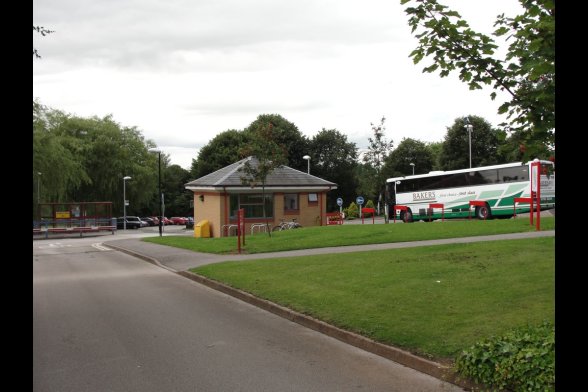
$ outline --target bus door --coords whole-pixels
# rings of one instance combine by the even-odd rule
[[[392,212],[393,214],[394,207],[396,204],[396,198],[395,187],[394,185],[390,183],[386,183],[385,192],[385,203],[387,210],[387,214],[386,214],[388,218],[392,217]]]

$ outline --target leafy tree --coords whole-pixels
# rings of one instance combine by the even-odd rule
[[[74,140],[66,148],[74,152],[91,180],[69,190],[69,196],[71,200],[80,201],[95,201],[112,200],[115,211],[123,211],[122,198],[123,176],[131,176],[132,180],[127,183],[127,199],[131,201],[127,210],[127,214],[136,214],[140,208],[151,200],[153,193],[157,193],[157,177],[154,172],[156,165],[157,157],[147,151],[149,147],[155,145],[151,142],[146,142],[140,131],[134,127],[124,127],[114,121],[111,115],[102,118],[94,117],[90,118],[70,117],[54,130],[57,134],[70,136],[70,140]],[[150,188],[153,192],[144,192]]]
[[[300,132],[295,124],[290,122],[278,114],[262,114],[246,128],[244,130],[245,137],[249,137],[253,133],[265,132],[269,123],[272,127],[272,136],[275,143],[285,148],[286,165],[298,170],[305,171],[308,163],[302,157],[308,154],[308,139]]]
[[[468,117],[473,127],[471,135],[472,167],[476,167],[501,163],[502,160],[498,151],[499,140],[502,132],[492,128],[489,122],[481,117],[468,115]],[[469,137],[468,132],[465,127],[466,123],[464,117],[455,118],[454,124],[447,129],[440,157],[442,170],[464,169],[469,167]]]
[[[357,181],[356,193],[350,198],[354,200],[354,195],[361,195],[368,199],[373,199],[378,198],[379,188],[374,186],[375,182],[377,181],[378,175],[375,168],[373,168],[370,164],[364,163],[358,163],[355,167],[355,169],[352,175]],[[383,187],[385,184],[378,184]]]
[[[68,116],[62,112],[48,108],[37,101],[33,101],[33,185],[39,180],[37,173],[41,173],[42,193],[41,202],[50,202],[62,200],[67,200],[70,189],[90,181],[90,177],[76,155],[68,146],[76,143],[75,138],[69,135],[54,133],[54,128],[66,120]],[[37,187],[33,186],[33,211],[36,211],[37,193]]]
[[[467,22],[455,11],[450,10],[435,0],[401,0],[401,4],[413,4],[404,10],[409,17],[408,23],[420,43],[410,55],[416,65],[425,57],[432,56],[432,64],[424,68],[423,72],[431,73],[438,70],[441,77],[447,76],[451,71],[459,70],[459,78],[472,89],[481,89],[483,85],[492,85],[493,89],[506,92],[511,98],[498,107],[498,113],[507,113],[510,120],[511,130],[533,150],[538,149],[537,144],[554,145],[555,114],[555,0],[519,0],[524,10],[522,14],[512,18],[499,15],[494,26],[498,28],[492,33],[496,37],[506,37],[511,41],[504,59],[497,56],[498,46],[493,38],[472,30]],[[490,94],[493,101],[496,96],[496,90]]]
[[[252,188],[260,184],[262,188],[263,212],[263,219],[266,223],[268,235],[271,237],[271,231],[267,220],[265,191],[265,187],[267,176],[274,170],[286,164],[286,152],[285,148],[277,143],[274,136],[272,122],[268,121],[266,124],[258,123],[256,130],[252,131],[248,144],[240,150],[241,157],[254,157],[257,161],[257,165],[250,160],[245,162],[244,166],[240,170],[245,174],[241,178],[242,183],[250,185]]]
[[[126,211],[133,215],[146,210],[155,211],[158,204],[157,187],[157,157],[147,151],[149,147],[156,146],[152,141],[144,139],[140,131],[133,127],[124,127],[114,121],[111,116],[86,118],[69,115],[57,110],[47,108],[33,100],[33,182],[38,181],[38,172],[42,173],[42,202],[101,201],[112,201],[115,214],[123,214],[123,176],[133,177],[127,184],[127,197],[132,203]],[[164,171],[168,164],[169,158],[163,153],[162,160]],[[36,204],[36,187],[33,187],[33,212]],[[168,204],[173,201],[167,198]]]
[[[169,216],[181,216],[183,217],[193,215],[190,206],[190,202],[193,197],[193,192],[186,190],[184,184],[190,181],[190,172],[182,168],[180,165],[175,164],[166,167],[162,176],[162,187],[165,191],[165,204],[166,214]]]
[[[385,160],[393,146],[393,140],[387,141],[384,136],[385,130],[385,117],[383,116],[379,125],[377,126],[370,122],[374,138],[368,138],[369,143],[368,150],[363,158],[364,163],[370,165],[375,171],[375,176],[364,179],[367,190],[370,195],[379,195],[384,186],[384,179],[381,174],[381,170]]]
[[[528,143],[528,138],[526,141],[524,135],[519,132],[511,132],[508,130],[501,134],[501,142],[498,149],[499,154],[503,157],[506,162],[523,161],[538,158],[546,159],[555,154],[553,147],[542,143]]]
[[[353,175],[354,169],[357,165],[357,149],[356,144],[348,141],[347,136],[334,129],[323,129],[315,135],[314,135],[309,144],[309,153],[312,165],[311,174],[337,184],[336,194],[328,195],[327,200],[327,211],[339,209],[336,203],[337,196],[345,200],[353,200],[355,196],[355,191],[358,184],[355,176]]]
[[[432,160],[432,170],[441,170],[440,158],[442,150],[443,142],[428,142],[427,146],[431,154]]]
[[[222,168],[236,162],[239,158],[239,152],[245,145],[249,139],[248,135],[241,131],[232,129],[223,132],[217,135],[206,145],[200,149],[197,159],[192,159],[191,173],[194,178],[199,178]]]
[[[420,174],[427,173],[433,169],[433,155],[430,148],[424,142],[410,138],[403,138],[397,148],[391,152],[386,159],[382,172],[385,178],[412,175],[413,168],[409,163],[414,163],[414,170],[415,174]]]
[[[391,139],[388,143],[384,136],[385,130],[384,122],[385,124],[385,117],[382,117],[380,125],[377,126],[370,122],[374,137],[372,138],[368,138],[369,143],[368,150],[364,156],[363,161],[371,165],[379,173],[389,152],[393,147],[393,142]]]

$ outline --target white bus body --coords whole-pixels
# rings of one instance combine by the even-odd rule
[[[531,163],[514,162],[514,163],[448,171],[439,171],[426,174],[389,178],[386,182],[386,192],[389,214],[393,214],[395,205],[407,206],[407,212],[401,211],[401,219],[406,221],[436,219],[441,218],[442,209],[432,209],[428,206],[433,203],[444,204],[444,218],[460,218],[467,217],[470,209],[469,202],[475,199],[486,202],[486,207],[475,207],[475,214],[479,219],[494,216],[513,216],[514,197],[530,197],[531,185],[530,181]],[[540,189],[541,209],[555,208],[555,172],[553,162],[541,160],[541,184]],[[516,213],[526,212],[530,210],[529,204],[516,204]]]

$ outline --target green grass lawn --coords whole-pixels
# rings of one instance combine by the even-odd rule
[[[500,334],[513,327],[554,319],[554,238],[544,238],[433,246],[417,248],[223,263],[199,267],[192,271],[309,315],[384,343],[391,344],[435,359],[452,358],[461,350],[486,337]],[[437,224],[390,225],[322,228],[330,234],[338,230],[349,240],[353,228],[365,233],[372,229],[377,242],[388,240],[406,241],[418,236],[416,230],[423,230],[426,238],[442,238],[444,230],[472,235],[504,232],[502,227],[509,227],[513,231],[524,231],[517,221],[491,221],[487,222],[460,222]],[[273,241],[277,242],[306,230],[281,233]],[[544,227],[549,225],[547,218]]]
[[[272,239],[266,234],[247,235],[244,252],[249,254],[268,252],[314,248],[411,241],[460,237],[534,231],[536,227],[530,226],[528,218],[498,219],[485,221],[473,220],[469,221],[421,222],[417,222],[410,224],[367,224],[363,225],[351,224],[336,226],[309,227],[272,233]],[[223,254],[236,252],[237,246],[236,237],[211,238],[198,238],[183,236],[146,237],[145,241],[187,249],[200,252]],[[555,217],[541,217],[541,230],[550,230],[555,228]]]

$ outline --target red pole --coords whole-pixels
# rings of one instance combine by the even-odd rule
[[[537,172],[537,193],[536,191],[537,199],[537,210],[536,227],[536,231],[540,231],[540,213],[541,209],[540,204],[540,189],[541,185],[540,180],[541,171],[540,162],[537,162],[537,167],[538,165]]]
[[[244,209],[243,211],[242,228],[242,245],[245,246],[245,236],[246,232],[245,228],[244,213]]]
[[[529,175],[530,179],[530,196],[531,200],[530,205],[530,225],[533,225],[533,217],[534,209],[533,211],[534,197],[534,190],[533,192],[535,177],[534,179],[533,173],[534,163],[531,163],[531,171]]]
[[[240,231],[241,225],[241,210],[238,210],[237,213],[237,231],[238,253],[241,254],[241,237],[240,239],[241,233],[241,229]]]

